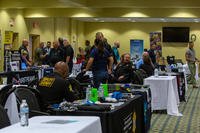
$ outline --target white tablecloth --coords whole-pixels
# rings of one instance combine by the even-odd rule
[[[179,113],[178,108],[179,100],[177,84],[176,76],[162,76],[156,77],[152,76],[150,77],[149,77],[144,80],[144,84],[146,85],[150,85],[150,87],[152,95],[152,110],[160,110],[167,109],[167,114],[172,115],[178,116],[182,116],[183,115]]]
[[[100,119],[99,117],[95,117],[77,116],[38,116],[30,119],[29,120],[29,125],[28,127],[24,127],[20,126],[20,123],[15,124],[11,126],[4,128],[0,130],[0,133],[100,133],[102,132],[101,127]],[[69,121],[66,123],[64,122]]]

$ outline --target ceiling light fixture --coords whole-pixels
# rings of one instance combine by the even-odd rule
[[[198,23],[199,21],[199,19],[194,19],[194,22]]]

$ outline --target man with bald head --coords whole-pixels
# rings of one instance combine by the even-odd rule
[[[68,75],[68,70],[69,72],[68,66],[65,62],[61,61],[56,63],[54,69],[54,73],[50,76],[43,77],[39,82],[38,85],[37,89],[38,89],[41,95],[43,102],[45,105],[45,107],[47,107],[53,104],[58,104],[62,102],[63,100],[64,99],[70,102],[74,101],[75,99],[75,97],[72,91],[70,91],[69,87],[69,83],[66,79]]]

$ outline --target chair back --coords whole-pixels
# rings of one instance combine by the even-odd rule
[[[29,114],[30,118],[31,117],[36,115],[33,113],[31,113],[31,110],[40,111],[41,111],[39,103],[36,95],[32,90],[32,88],[23,86],[19,86],[21,87],[17,87],[15,90],[15,94],[17,98],[18,105],[19,107],[22,101],[22,99],[26,99],[27,103],[29,107],[30,112]]]
[[[10,121],[7,114],[6,110],[0,105],[0,129],[6,127],[10,125]]]
[[[80,83],[79,81],[74,78],[68,78],[68,80],[70,84],[72,87],[72,89],[74,92],[76,99],[82,99],[86,96],[83,95],[85,94],[83,88]]]
[[[2,88],[1,87],[0,94],[0,105],[2,105],[4,107],[5,104],[7,99],[11,92],[12,94],[13,90],[12,92],[13,89],[12,88],[13,84],[9,84],[7,85]]]

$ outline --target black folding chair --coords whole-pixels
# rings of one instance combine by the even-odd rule
[[[10,121],[7,114],[6,110],[0,105],[0,129],[6,127],[10,125]]]
[[[1,87],[0,94],[0,105],[2,105],[4,107],[7,99],[10,94],[15,90],[12,88],[13,84],[9,84],[7,85],[2,88]]]
[[[29,107],[29,116],[30,118],[34,116],[45,115],[49,115],[48,113],[44,112],[42,112],[42,107],[40,99],[38,99],[39,97],[38,98],[39,92],[37,90],[29,87],[24,86],[20,86],[16,88],[15,91],[14,91],[17,98],[18,107],[20,106],[22,99],[26,99],[27,103]]]
[[[74,90],[74,94],[76,98],[77,99],[81,99],[85,98],[85,94],[84,91],[85,93],[84,86],[82,86],[80,82],[74,78],[69,78],[67,79],[72,87],[73,92]]]

